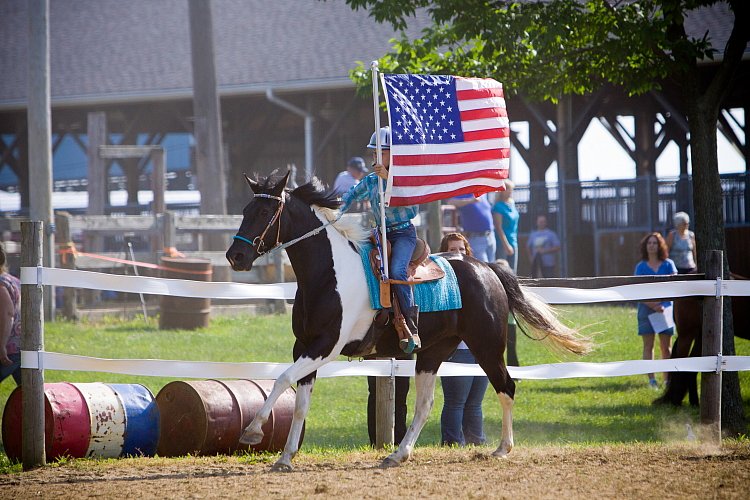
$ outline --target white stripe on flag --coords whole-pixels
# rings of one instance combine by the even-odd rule
[[[467,90],[489,88],[503,88],[501,83],[491,79],[483,79],[471,78],[455,77],[456,86],[457,90]]]
[[[507,117],[496,117],[492,118],[489,118],[473,120],[462,120],[462,128],[464,132],[480,130],[508,128],[509,124],[509,121]]]
[[[506,149],[510,148],[510,138],[494,138],[482,140],[458,143],[436,144],[392,145],[391,154],[394,159],[400,155],[424,155],[461,153],[497,149]]]
[[[506,108],[505,98],[495,97],[490,98],[472,99],[459,99],[458,102],[459,110],[464,111],[487,108]]]
[[[510,160],[507,158],[497,160],[493,160],[479,161],[467,163],[444,164],[436,165],[432,164],[426,165],[398,166],[398,177],[409,177],[429,175],[444,175],[461,174],[470,171],[498,169],[504,170],[508,170]]]

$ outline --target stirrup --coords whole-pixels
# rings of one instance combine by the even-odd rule
[[[399,344],[402,351],[407,354],[411,354],[415,349],[421,349],[421,340],[418,335],[412,335],[407,339],[400,339]]]

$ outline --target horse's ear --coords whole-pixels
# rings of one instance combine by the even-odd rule
[[[260,186],[257,182],[251,179],[246,175],[248,174],[243,173],[243,175],[254,194],[255,193],[257,192]]]
[[[272,194],[276,196],[281,197],[286,186],[291,172],[291,170],[288,170],[286,175],[274,186]]]

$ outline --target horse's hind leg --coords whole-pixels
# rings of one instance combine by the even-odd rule
[[[291,425],[285,447],[279,460],[273,465],[272,470],[277,471],[287,472],[292,470],[291,462],[299,449],[301,434],[305,419],[309,409],[312,392],[315,380],[314,376],[309,376],[299,382],[297,388],[295,399],[295,408]]]
[[[502,335],[480,338],[468,335],[465,340],[477,359],[477,363],[482,367],[498,396],[502,410],[502,428],[500,446],[493,452],[493,456],[504,457],[512,450],[514,445],[512,419],[512,412],[514,403],[515,385],[503,361],[504,341],[507,324],[501,324],[495,327]],[[489,320],[485,324],[492,328],[493,321]]]

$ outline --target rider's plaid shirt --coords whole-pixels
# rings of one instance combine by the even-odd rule
[[[360,201],[369,200],[377,225],[381,225],[380,214],[380,200],[377,183],[379,178],[375,173],[370,173],[348,191],[342,197],[343,204],[340,209],[342,213],[346,211],[353,202]],[[400,223],[411,221],[418,213],[418,205],[408,205],[410,206],[385,207],[386,226],[393,226]],[[384,190],[386,181],[382,180]]]

